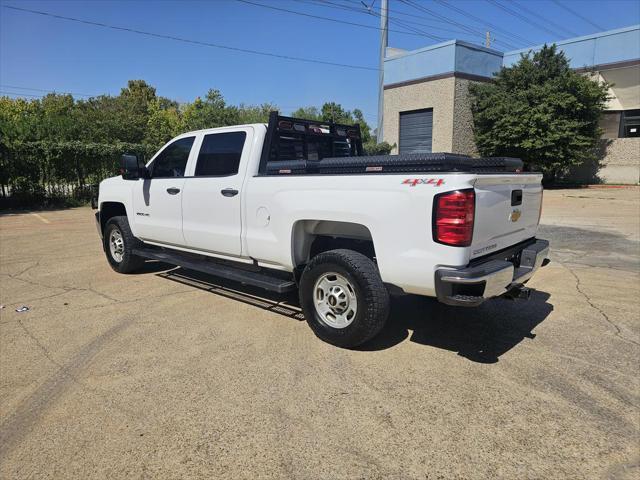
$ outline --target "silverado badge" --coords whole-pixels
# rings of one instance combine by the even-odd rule
[[[521,216],[521,211],[518,209],[514,209],[511,213],[509,217],[509,218],[512,222],[516,222]]]

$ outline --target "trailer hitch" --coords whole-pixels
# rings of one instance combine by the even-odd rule
[[[531,293],[531,289],[521,284],[515,284],[510,287],[507,292],[502,295],[505,298],[512,300],[529,300]]]

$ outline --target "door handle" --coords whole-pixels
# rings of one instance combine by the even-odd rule
[[[180,189],[175,187],[170,187],[172,188],[167,188],[166,192],[172,195],[175,195],[179,193],[180,191]]]
[[[221,189],[221,194],[226,197],[232,197],[238,194],[239,192],[238,190],[229,188],[227,188],[222,190]]]

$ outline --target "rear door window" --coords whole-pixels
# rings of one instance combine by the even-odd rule
[[[195,176],[230,176],[238,173],[240,161],[246,137],[246,132],[229,132],[205,135],[197,160],[195,172]]]

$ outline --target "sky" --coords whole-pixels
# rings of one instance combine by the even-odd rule
[[[70,92],[78,98],[103,94],[117,95],[128,79],[143,79],[156,88],[158,94],[184,103],[205,95],[209,88],[219,89],[229,104],[247,104],[276,103],[286,115],[300,106],[320,106],[327,101],[339,102],[347,109],[361,108],[369,124],[376,125],[380,22],[359,0],[247,0],[255,5],[236,0],[186,1],[101,0],[85,1],[0,0],[0,95],[38,97],[47,91]],[[483,45],[486,30],[492,30],[492,48],[508,51],[640,23],[640,0],[516,0],[389,0],[389,47],[414,49],[456,38]],[[200,42],[324,61],[365,68],[353,68],[288,60],[116,30],[7,8],[11,6]],[[334,22],[265,7],[261,5],[339,20]],[[375,12],[379,12],[381,0],[364,0]],[[559,7],[558,3],[566,6],[578,15]]]

